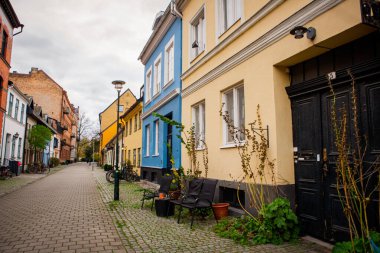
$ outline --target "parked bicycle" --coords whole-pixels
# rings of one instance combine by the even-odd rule
[[[119,175],[120,176],[119,180],[125,180],[128,182],[135,182],[140,180],[140,178],[136,172],[134,171],[132,167],[126,166],[122,168]],[[111,183],[114,183],[114,170],[109,170],[106,174],[106,180]]]
[[[1,166],[0,169],[0,179],[2,179],[11,178],[13,175],[10,169],[6,166]]]

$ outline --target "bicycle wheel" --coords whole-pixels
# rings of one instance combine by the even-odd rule
[[[114,170],[111,170],[107,172],[106,175],[106,180],[111,183],[114,183]]]

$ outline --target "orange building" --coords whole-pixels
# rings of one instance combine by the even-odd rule
[[[0,5],[1,9],[0,14],[0,32],[1,36],[0,53],[0,117],[0,145],[2,139],[3,127],[4,115],[6,110],[7,98],[8,83],[9,71],[11,67],[10,65],[13,40],[13,36],[19,34],[22,30],[23,26],[20,22],[9,0],[0,1]],[[18,28],[22,28],[20,32],[13,33],[14,29]]]

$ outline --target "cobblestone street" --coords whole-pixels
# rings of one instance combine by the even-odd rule
[[[119,203],[113,201],[113,186],[105,181],[104,171],[99,168],[92,170],[86,163],[79,163],[65,167],[56,173],[35,182],[4,196],[0,197],[0,252],[168,252],[287,252],[296,253],[306,252],[313,253],[329,251],[313,243],[301,240],[300,243],[277,246],[271,245],[263,245],[252,247],[244,247],[235,243],[231,240],[218,237],[211,229],[215,223],[211,218],[204,221],[196,220],[194,228],[190,230],[188,218],[184,218],[181,224],[177,224],[175,218],[159,218],[150,209],[150,201],[142,211],[140,207],[141,187],[137,184],[127,183],[121,180]]]
[[[106,207],[102,202],[94,180],[88,167],[81,163],[69,166],[54,174],[37,181],[0,198],[0,252],[125,252],[114,225]]]

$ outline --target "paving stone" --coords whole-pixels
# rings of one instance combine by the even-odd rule
[[[0,233],[0,252],[21,252],[25,251],[38,252],[74,252],[78,250],[85,252],[90,252],[92,248],[100,249],[96,242],[91,244],[90,239],[95,239],[94,231],[103,231],[97,235],[105,239],[113,238],[112,242],[99,240],[103,247],[108,246],[125,253],[122,242],[107,209],[102,200],[92,173],[85,164],[78,163],[64,167],[57,172],[46,177],[42,175],[25,183],[25,175],[14,181],[6,180],[0,182],[0,222],[1,226]],[[12,192],[2,195],[2,192],[8,192]],[[110,244],[118,242],[116,246]]]

